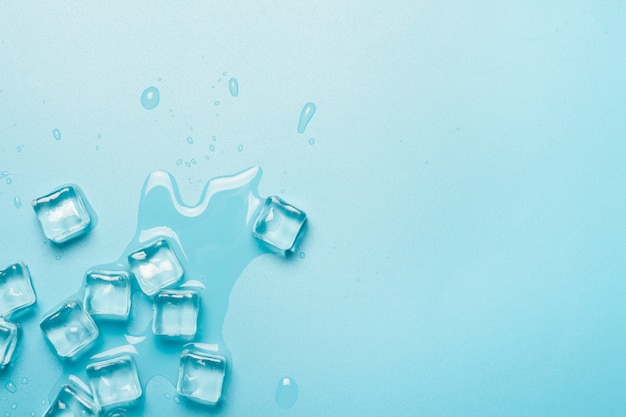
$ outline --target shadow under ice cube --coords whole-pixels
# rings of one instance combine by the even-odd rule
[[[83,309],[80,303],[77,300],[69,299],[56,310],[47,316],[40,322],[40,326],[46,338],[59,357],[67,359],[72,359],[76,358],[87,350],[95,341],[99,334],[98,328],[92,318]]]
[[[74,185],[63,186],[44,196],[38,198],[32,201],[33,208],[37,216],[45,236],[52,241],[56,243],[62,243],[79,236],[89,231],[92,227],[92,217],[89,212],[87,201],[79,187]]]
[[[63,385],[57,395],[44,415],[44,417],[98,417],[99,409],[95,403],[91,395],[83,389],[71,383]]]
[[[94,270],[87,272],[85,278],[84,309],[95,319],[126,320],[129,315],[131,303],[131,287],[130,274],[125,271],[115,271]]]
[[[136,401],[142,396],[142,390],[134,360],[130,355],[122,355],[91,363],[86,369],[92,391],[97,403],[102,407],[108,407],[132,405]]]
[[[36,296],[32,286],[30,275],[28,268],[24,263],[16,263],[0,271],[0,316],[4,317],[8,317],[17,311],[33,305],[36,301]]]
[[[0,369],[2,369],[10,363],[14,351],[17,344],[18,336],[18,326],[5,320],[0,317]]]
[[[226,360],[223,356],[219,355],[214,352],[204,349],[196,345],[193,345],[183,350],[181,357],[177,387],[177,393],[196,402],[211,405],[217,404],[221,398],[226,370]]]
[[[305,213],[276,196],[268,197],[257,218],[253,227],[253,236],[269,245],[273,249],[282,254],[294,251],[304,224],[307,218]]]
[[[183,269],[176,255],[166,240],[161,239],[129,254],[128,259],[133,273],[141,289],[146,295],[151,296],[155,294],[160,290],[180,280],[183,276]]]
[[[200,302],[198,293],[190,290],[164,290],[157,295],[154,302],[153,313],[153,333],[158,336],[188,340],[193,339],[196,334],[199,309]]]

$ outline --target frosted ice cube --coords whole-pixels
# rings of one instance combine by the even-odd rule
[[[162,239],[154,242],[140,249],[129,254],[128,259],[133,273],[141,289],[146,295],[151,296],[160,290],[180,280],[183,276],[183,269],[178,259],[166,240]]]
[[[55,399],[45,413],[43,417],[98,417],[99,409],[95,403],[91,395],[83,389],[71,383],[62,386]]]
[[[46,237],[56,243],[62,243],[79,236],[90,230],[92,223],[92,219],[87,207],[88,205],[87,201],[79,187],[74,185],[67,185],[58,188],[52,192],[44,196],[38,198],[32,201],[32,205]]]
[[[283,254],[294,251],[304,224],[307,218],[305,213],[276,196],[268,197],[257,218],[253,227],[253,235],[257,238],[269,245],[276,251]]]
[[[87,350],[94,343],[98,336],[99,332],[95,323],[88,313],[84,311],[81,305],[77,300],[70,299],[65,302],[57,309],[42,319],[40,326],[47,340],[54,349],[59,357],[63,358],[72,359],[76,358]]]
[[[199,403],[213,405],[218,403],[221,397],[226,370],[226,359],[222,356],[196,345],[191,345],[183,350],[181,357],[177,387],[177,392],[181,395]]]
[[[191,290],[164,290],[159,293],[154,300],[153,315],[153,332],[155,335],[190,340],[194,338],[197,330],[197,322],[200,302],[198,293]]]
[[[18,337],[18,326],[1,318],[0,319],[0,369],[4,368],[10,361],[14,352],[17,343]]]
[[[130,355],[121,355],[88,364],[86,369],[92,391],[97,403],[102,407],[123,406],[132,404],[142,396],[142,390],[134,360]]]
[[[36,301],[36,297],[32,285],[28,267],[22,263],[16,263],[0,271],[0,316],[7,317],[19,310],[33,305]]]
[[[130,275],[127,271],[91,270],[86,273],[85,280],[84,309],[95,319],[126,320],[129,316],[131,301],[130,302],[131,286]]]

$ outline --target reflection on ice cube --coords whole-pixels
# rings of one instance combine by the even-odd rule
[[[191,340],[196,335],[197,327],[197,322],[200,302],[198,293],[191,290],[164,290],[157,295],[154,302],[153,331],[154,335]]]
[[[186,346],[182,353],[179,370],[179,376],[177,386],[177,392],[181,395],[194,401],[205,404],[214,405],[218,403],[221,397],[226,370],[226,359],[222,356],[203,348],[200,345],[192,344]]]
[[[3,369],[10,362],[16,346],[18,338],[18,327],[17,325],[4,320],[5,319],[0,318],[0,369]]]
[[[4,317],[8,317],[17,311],[33,305],[36,301],[36,297],[32,285],[28,267],[22,263],[16,263],[0,271],[0,316]]]
[[[83,353],[94,343],[98,336],[99,332],[94,320],[83,309],[81,304],[77,300],[71,299],[65,302],[57,309],[42,319],[40,326],[46,338],[57,354],[60,358],[74,359]]]
[[[253,235],[270,246],[274,250],[282,254],[295,251],[296,245],[305,222],[307,218],[305,213],[276,196],[269,196],[259,214],[253,227]]]
[[[92,270],[86,273],[85,280],[84,308],[95,319],[127,320],[130,311],[131,301],[130,302],[131,289],[130,274],[126,271]]]
[[[180,280],[183,276],[183,269],[176,255],[169,245],[168,241],[161,239],[129,254],[128,259],[133,273],[141,289],[146,295],[151,296],[160,290]]]
[[[79,187],[74,185],[68,185],[59,188],[48,194],[32,201],[32,205],[37,216],[43,231],[46,237],[56,243],[62,243],[79,236],[85,233],[91,229],[93,225],[88,203]]]
[[[97,403],[102,407],[120,406],[131,405],[142,396],[142,390],[134,360],[130,355],[121,355],[88,364],[86,369],[92,391]]]
[[[62,386],[55,399],[45,413],[43,417],[98,417],[99,409],[92,397],[87,391],[72,383],[69,383]]]

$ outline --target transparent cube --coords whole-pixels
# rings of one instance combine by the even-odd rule
[[[20,310],[34,305],[36,301],[36,296],[32,286],[29,270],[25,264],[21,263],[16,263],[0,271],[0,316],[4,317],[8,317]]]
[[[38,198],[32,201],[32,205],[37,216],[45,236],[52,241],[56,243],[62,243],[79,236],[90,230],[92,223],[92,219],[88,209],[88,205],[87,201],[79,187],[74,185],[67,185],[58,188],[46,195]]]
[[[81,303],[74,299],[69,299],[57,309],[42,319],[40,326],[46,338],[59,357],[66,359],[74,359],[78,357],[88,349],[96,340],[99,334],[98,328],[90,315],[83,310]]]
[[[186,340],[190,340],[195,337],[197,329],[197,322],[200,304],[200,298],[197,292],[190,290],[163,290],[155,297],[153,311],[153,332],[155,335]]]
[[[0,318],[0,370],[9,364],[16,347],[17,343],[19,330],[17,325]]]
[[[276,196],[270,196],[266,200],[253,226],[253,236],[267,244],[275,251],[284,254],[294,251],[302,230],[307,218],[305,213]]]
[[[183,269],[176,255],[170,246],[167,240],[161,239],[129,254],[128,259],[133,273],[141,289],[146,295],[151,296],[155,294],[160,290],[179,281],[183,276]]]
[[[85,390],[72,383],[69,383],[62,386],[55,399],[45,413],[43,417],[97,417],[99,413],[99,408],[95,403],[92,396]]]
[[[226,359],[222,356],[196,345],[192,345],[185,348],[182,353],[181,357],[177,387],[177,393],[196,402],[210,405],[214,405],[218,403],[222,395],[222,391],[226,372]]]
[[[104,408],[133,405],[142,395],[142,389],[134,359],[129,355],[121,355],[94,362],[88,365],[86,369],[92,391],[96,400],[97,404]]]
[[[130,274],[126,271],[93,270],[86,273],[85,280],[84,309],[95,319],[126,320],[129,315],[131,303],[131,285]]]

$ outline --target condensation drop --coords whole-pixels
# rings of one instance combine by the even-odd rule
[[[315,141],[315,140],[314,138],[310,138],[308,141],[308,142],[310,145],[314,145]]]
[[[283,377],[279,382],[277,387],[275,396],[275,400],[278,406],[285,409],[290,408],[295,404],[298,398],[299,393],[299,389],[298,385],[295,380],[289,377]]]
[[[183,161],[182,159],[178,159],[176,163],[177,167],[178,166],[182,165]]]
[[[218,100],[213,103],[217,106],[220,105],[220,101]]]
[[[243,145],[240,144],[237,149],[238,149],[239,152],[242,152],[243,150]]]
[[[21,380],[21,383],[25,385],[28,384],[28,379],[25,377],[24,376]]]
[[[159,91],[156,87],[153,86],[146,88],[143,92],[141,96],[141,103],[144,108],[148,110],[155,109],[153,108],[157,107],[160,101],[160,95]]]
[[[22,203],[20,197],[16,196],[13,200],[14,206],[19,209],[22,205]]]
[[[52,134],[55,140],[59,141],[61,140],[61,131],[57,128],[56,128],[52,130]]]
[[[17,391],[17,387],[13,381],[8,381],[5,385],[5,389],[11,393],[15,393]]]
[[[187,141],[189,144],[193,144],[194,142],[193,138],[192,137],[188,137],[187,140]]]
[[[238,96],[239,86],[238,87],[238,82],[236,78],[230,78],[228,85],[231,96],[235,97]]]

